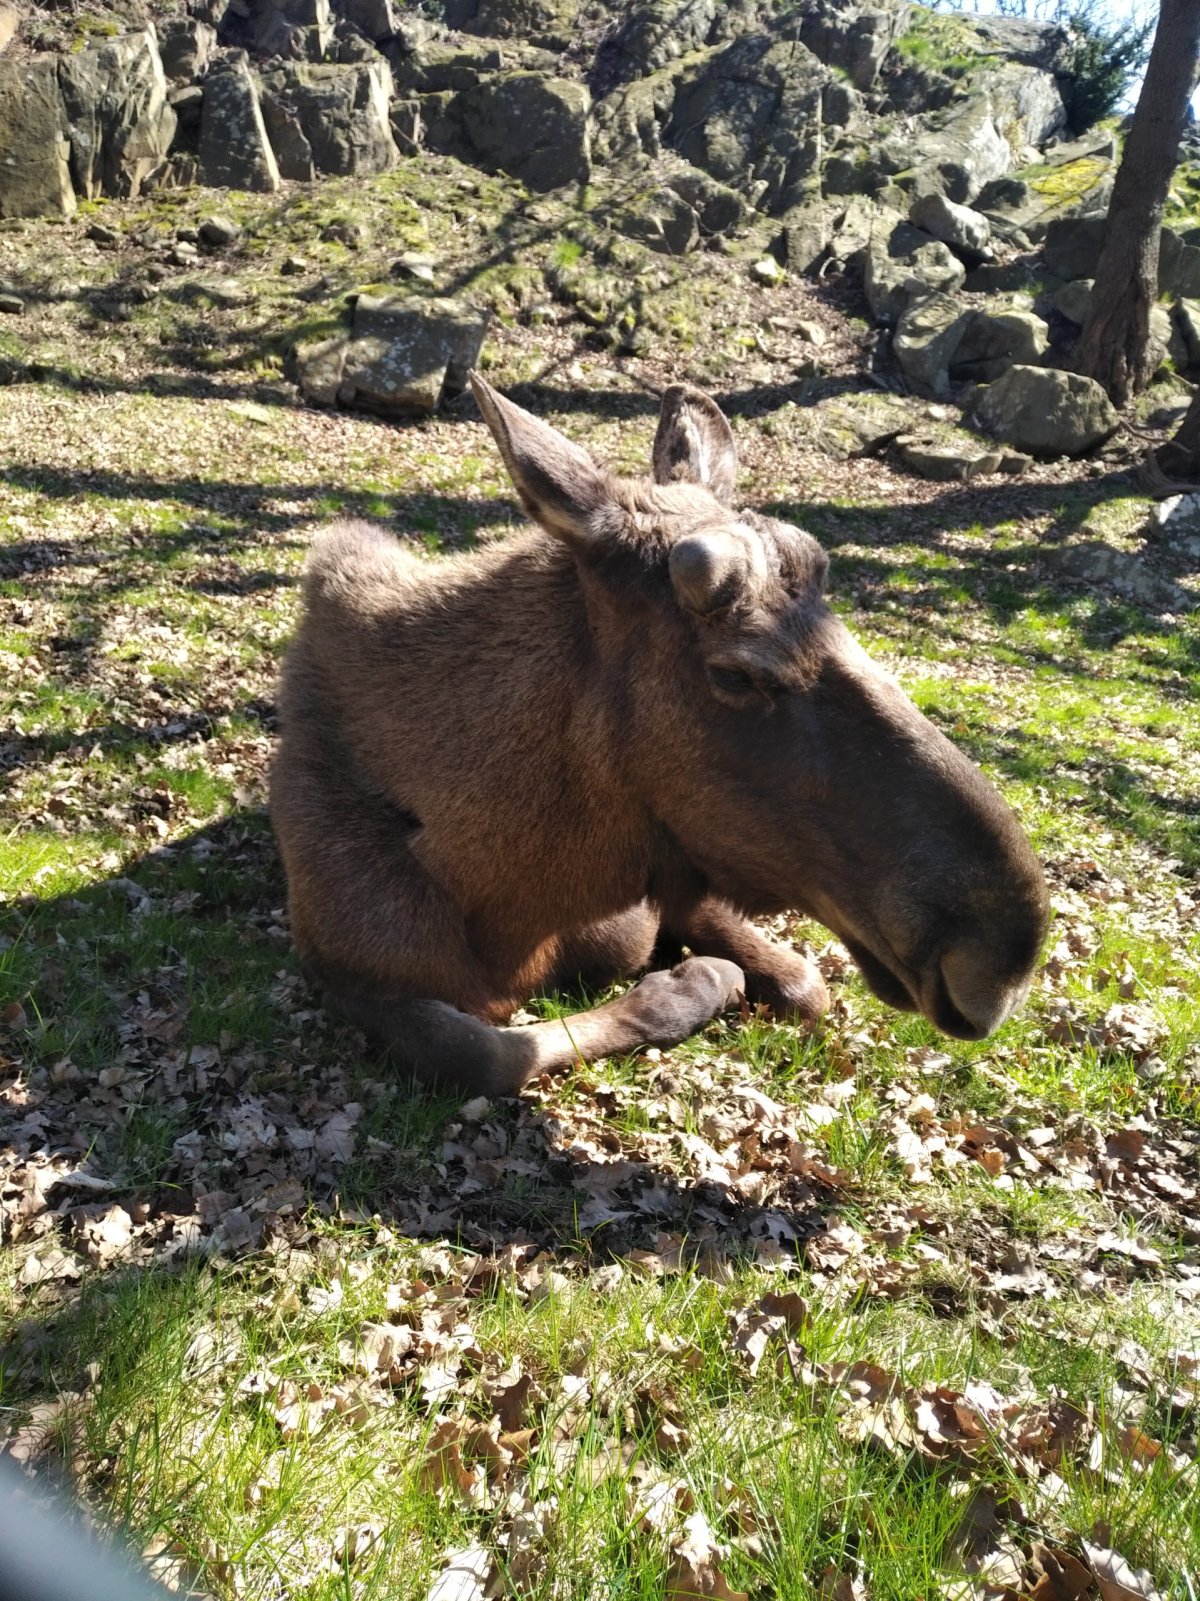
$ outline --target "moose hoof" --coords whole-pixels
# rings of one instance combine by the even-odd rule
[[[643,1043],[664,1046],[677,1044],[700,1028],[729,1005],[743,989],[745,981],[742,971],[736,964],[720,958],[692,957],[670,970],[652,972],[640,981],[627,997],[644,1037]]]
[[[803,958],[798,958],[794,970],[785,973],[763,974],[748,973],[746,979],[746,995],[749,1002],[767,1006],[777,1019],[811,1028],[820,1020],[829,1005],[829,994],[823,977],[815,965]]]

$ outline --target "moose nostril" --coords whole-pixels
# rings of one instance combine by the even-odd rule
[[[1029,983],[999,984],[982,968],[963,953],[951,951],[942,959],[937,976],[934,1019],[945,1032],[965,1039],[980,1040],[995,1032],[1021,1004],[1028,992]]]

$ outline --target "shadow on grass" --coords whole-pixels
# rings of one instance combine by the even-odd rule
[[[735,1260],[766,1235],[763,1209],[726,1186],[689,1178],[651,1155],[623,1165],[630,1192],[612,1200],[613,1169],[566,1136],[558,1098],[494,1102],[486,1117],[487,1150],[463,1152],[454,1120],[464,1096],[422,1087],[397,1074],[386,1058],[326,1013],[296,972],[282,910],[286,888],[264,813],[248,811],[147,853],[118,872],[71,893],[39,900],[29,896],[0,909],[0,1009],[20,1004],[27,1020],[0,1057],[0,1151],[43,1177],[36,1229],[87,1252],[89,1222],[117,1203],[144,1226],[149,1258],[176,1262],[299,1239],[312,1215],[377,1217],[413,1239],[448,1237],[487,1253],[518,1242],[600,1264],[655,1245],[663,1229],[713,1242]],[[770,1213],[794,1242],[820,1232],[832,1197],[795,1180],[793,1203]],[[70,1175],[82,1166],[90,1177],[77,1186]]]

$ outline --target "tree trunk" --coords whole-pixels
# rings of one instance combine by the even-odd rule
[[[1098,260],[1089,313],[1075,358],[1078,371],[1099,381],[1119,407],[1147,386],[1154,367],[1150,355],[1149,321],[1157,290],[1159,247],[1163,212],[1200,56],[1200,0],[1162,0],[1157,28],[1145,76],[1114,185],[1105,241]]]

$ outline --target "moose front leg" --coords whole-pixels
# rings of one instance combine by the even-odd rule
[[[749,1003],[766,1005],[777,1017],[812,1027],[826,1011],[829,998],[824,979],[814,964],[796,950],[771,942],[726,903],[707,897],[677,921],[671,920],[669,931],[698,956],[721,957],[734,962],[743,969],[745,980],[744,992]]]
[[[651,1045],[668,1047],[681,1042],[734,1002],[743,987],[743,975],[734,963],[718,957],[692,957],[670,969],[651,972],[618,998],[593,1009],[563,1018],[508,1028],[497,1027],[440,1001],[421,999],[385,989],[346,983],[329,991],[329,1000],[346,1018],[389,1047],[395,1060],[418,1076],[473,1093],[512,1095],[528,1079]]]

